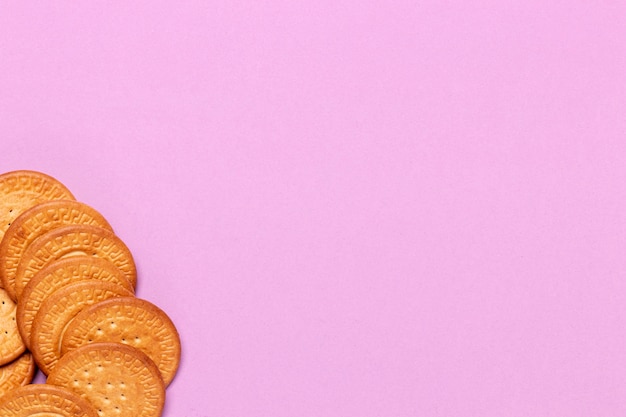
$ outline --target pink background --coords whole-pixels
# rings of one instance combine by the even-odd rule
[[[165,417],[496,416],[619,416],[626,412],[626,7],[618,1],[287,1],[4,2],[0,9],[0,170],[24,168],[44,171],[63,181],[79,199],[99,209],[134,252],[140,272],[139,295],[163,307],[179,326],[184,346],[182,367],[168,394]]]

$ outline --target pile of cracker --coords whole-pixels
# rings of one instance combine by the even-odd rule
[[[56,179],[36,171],[11,171],[0,176],[0,417],[36,415],[74,416],[160,416],[165,402],[165,390],[174,377],[179,366],[181,350],[179,335],[170,318],[156,305],[135,296],[137,277],[135,263],[130,251],[103,216],[93,208],[76,200],[70,191]],[[37,367],[47,376],[46,384],[31,384]]]

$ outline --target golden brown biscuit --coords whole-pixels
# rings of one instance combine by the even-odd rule
[[[35,171],[14,171],[0,176],[0,289],[4,282],[9,291],[0,293],[0,302],[5,296],[19,301],[18,307],[9,298],[0,305],[0,366],[3,355],[7,358],[16,353],[11,348],[15,327],[26,337],[30,337],[34,354],[27,352],[0,368],[0,417],[37,415],[42,417],[67,416],[103,417],[125,415],[136,417],[157,417],[161,415],[165,399],[165,387],[172,381],[180,363],[180,337],[172,322],[162,310],[147,301],[134,298],[133,293],[136,286],[136,269],[132,255],[126,246],[112,231],[107,221],[92,208],[74,201],[70,192],[53,178]],[[12,389],[31,381],[35,371],[35,360],[49,377],[47,388],[41,385]],[[99,308],[82,315],[81,310],[97,304]],[[122,303],[105,304],[118,298],[123,299]],[[62,337],[71,330],[73,337]],[[77,393],[80,397],[73,396],[67,390]],[[12,391],[5,395],[3,390]]]
[[[27,209],[41,202],[53,200],[74,200],[74,196],[71,193],[62,183],[48,175],[36,171],[21,170],[4,173],[0,177],[0,241],[11,222]]]
[[[31,329],[34,318],[44,300],[57,290],[69,284],[92,279],[109,282],[119,285],[132,292],[133,288],[129,281],[123,275],[119,269],[106,259],[86,256],[76,256],[52,262],[36,274],[26,286],[22,294],[21,299],[17,306],[17,313],[16,313],[18,329],[27,347],[30,345]]]
[[[120,238],[108,230],[99,227],[86,225],[70,225],[51,230],[38,238],[31,244],[23,255],[18,267],[15,279],[16,294],[19,300],[23,290],[30,279],[39,271],[53,261],[63,258],[82,255],[98,257],[109,260],[119,269],[135,288],[136,282],[136,267],[130,251]]]
[[[115,342],[129,345],[139,349],[148,355],[159,368],[166,386],[171,382],[175,375],[180,361],[181,351],[180,340],[177,330],[168,316],[159,308],[148,301],[132,297],[124,297],[101,301],[86,308],[76,315],[67,328],[61,342],[61,353],[64,354],[83,345],[94,342]]]
[[[25,346],[18,331],[16,320],[16,305],[4,289],[0,289],[0,366],[8,363],[12,361],[22,354],[25,350]]]
[[[61,356],[60,345],[61,339],[67,325],[79,311],[88,306],[97,302],[116,297],[124,297],[133,296],[131,292],[116,284],[94,280],[89,280],[68,285],[56,291],[43,302],[33,321],[30,346],[36,362],[40,369],[46,374],[52,370]]]
[[[140,350],[125,345],[114,343],[93,343],[74,350],[63,356],[56,367],[49,375],[47,383],[66,387],[89,401],[98,411],[100,417],[109,417],[123,415],[137,417],[157,417],[161,415],[165,399],[165,387],[155,364]]]
[[[111,227],[104,217],[94,209],[87,205],[76,201],[66,200],[56,200],[38,204],[26,210],[12,222],[0,244],[0,280],[13,299],[16,300],[15,287],[15,274],[22,255],[30,244],[38,237],[51,230],[62,226],[74,224],[86,224],[101,227],[112,231]]]
[[[7,393],[19,387],[30,383],[34,377],[35,371],[35,362],[33,356],[29,352],[25,352],[19,357],[10,363],[0,367],[0,397],[4,396]]]
[[[0,398],[0,417],[27,417],[31,416],[44,417],[98,417],[97,411],[89,402],[73,392],[64,388],[57,386],[45,384],[30,384],[12,391]]]

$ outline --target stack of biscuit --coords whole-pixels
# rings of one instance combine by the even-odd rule
[[[135,296],[137,277],[135,265],[131,252],[104,217],[93,208],[76,200],[69,190],[57,180],[43,173],[32,171],[13,171],[0,176],[0,417],[39,414],[69,416],[160,416],[164,405],[166,388],[174,378],[179,365],[181,350],[178,332],[169,317],[156,305]],[[37,367],[47,376],[46,384],[31,384]]]

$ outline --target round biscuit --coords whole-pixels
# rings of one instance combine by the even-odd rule
[[[45,384],[31,384],[19,388],[8,393],[4,396],[0,398],[0,417],[26,417],[30,416],[37,417],[98,417],[97,411],[89,402],[70,390],[57,386]]]
[[[16,305],[5,289],[0,289],[0,365],[6,364],[12,361],[22,354],[25,350],[25,346],[19,333],[16,321]]]
[[[112,232],[99,227],[87,225],[71,225],[57,228],[50,231],[39,237],[31,244],[23,255],[18,267],[15,280],[17,299],[21,297],[22,292],[30,279],[52,261],[73,256],[85,255],[103,258],[112,262],[124,275],[135,288],[136,282],[136,267],[131,252],[121,239]]]
[[[52,200],[75,200],[74,196],[64,185],[54,178],[46,174],[40,172],[25,170],[18,170],[5,173],[0,176],[0,240],[1,240],[12,221],[18,217],[22,212],[39,203]]]
[[[10,363],[0,367],[0,397],[2,397],[9,392],[19,387],[30,383],[34,376],[36,368],[34,359],[31,353],[26,352]]]
[[[133,287],[117,267],[106,259],[87,256],[75,256],[52,262],[34,275],[24,289],[20,301],[17,305],[17,310],[16,314],[18,329],[27,347],[30,345],[32,323],[41,305],[46,298],[59,289],[70,284],[91,279],[113,283],[121,286],[133,293]]]
[[[39,368],[46,374],[52,370],[61,356],[60,343],[64,332],[68,324],[79,311],[92,304],[115,297],[128,297],[133,295],[131,292],[116,284],[94,280],[89,280],[68,285],[51,294],[42,304],[36,315],[32,325],[30,347]]]
[[[158,369],[151,359],[138,349],[118,343],[92,343],[72,351],[62,357],[48,378],[47,383],[62,386],[73,391],[93,404],[101,417],[125,415],[136,417],[157,417],[161,415],[165,400],[165,387]]]
[[[38,237],[51,230],[61,226],[75,224],[88,224],[112,230],[111,226],[101,214],[86,204],[71,200],[55,200],[38,204],[26,210],[15,219],[7,230],[0,244],[0,280],[13,299],[16,300],[15,287],[15,275],[20,260],[27,247]]]
[[[115,342],[129,345],[139,349],[148,355],[159,368],[166,386],[170,384],[174,377],[179,365],[181,353],[181,348],[179,335],[171,319],[159,308],[148,301],[132,297],[124,297],[102,301],[86,308],[76,315],[67,328],[61,342],[61,353],[64,354],[83,345],[94,342]]]

